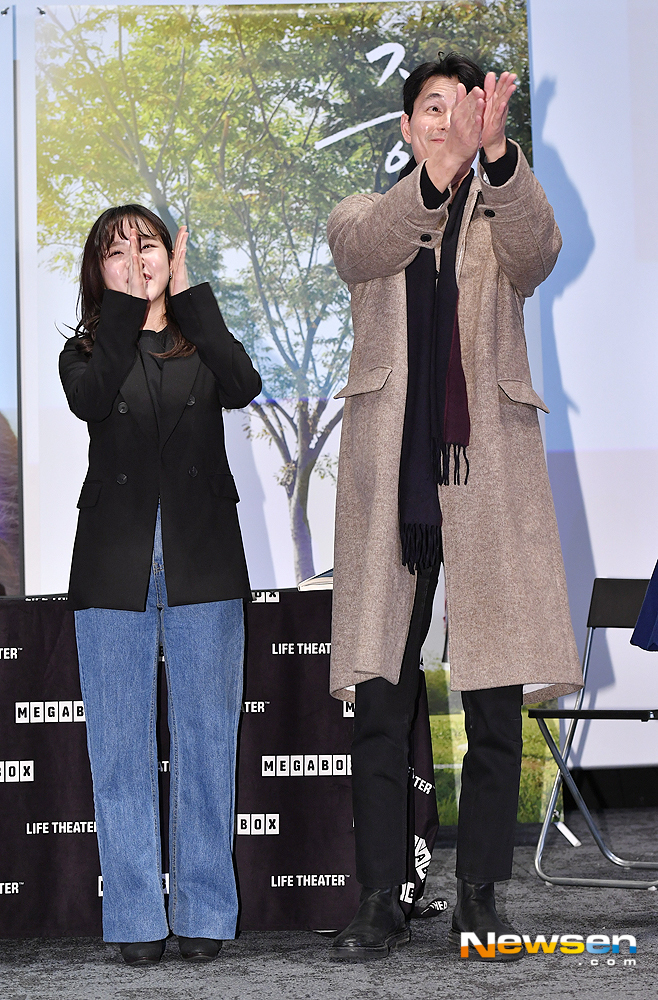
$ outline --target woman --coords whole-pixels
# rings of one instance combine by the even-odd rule
[[[182,957],[196,962],[214,959],[224,938],[233,938],[238,908],[232,859],[235,747],[241,696],[244,637],[243,602],[250,592],[236,509],[238,497],[225,452],[222,409],[246,406],[261,390],[261,380],[241,344],[228,331],[208,283],[190,289],[185,265],[187,229],[179,230],[174,249],[163,221],[144,207],[129,205],[107,210],[93,225],[84,249],[80,282],[80,323],[60,354],[60,375],[71,410],[89,425],[89,467],[77,505],[80,510],[72,562],[69,596],[75,615],[82,692],[85,707],[103,885],[103,929],[105,941],[119,942],[124,960],[131,965],[155,964],[163,953],[169,928],[178,936]],[[157,660],[160,645],[164,650],[168,689],[171,744],[169,927],[165,911],[161,874],[156,741]]]

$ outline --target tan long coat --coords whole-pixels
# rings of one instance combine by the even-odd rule
[[[581,686],[581,672],[571,624],[560,544],[536,409],[547,409],[532,387],[523,329],[523,302],[553,269],[562,241],[544,193],[520,150],[514,176],[499,188],[475,177],[466,203],[457,252],[461,346],[471,422],[470,475],[468,485],[440,487],[448,610],[452,690],[470,690],[523,683],[527,703],[573,692]],[[448,203],[435,210],[425,209],[420,192],[420,166],[385,194],[354,195],[341,202],[330,215],[327,232],[336,267],[351,291],[354,340],[348,383],[336,398],[345,398],[337,493],[331,671],[331,691],[337,698],[354,699],[350,686],[379,675],[397,684],[413,603],[416,580],[402,564],[398,523],[398,477],[407,386],[406,267],[421,247],[434,247],[438,262]]]

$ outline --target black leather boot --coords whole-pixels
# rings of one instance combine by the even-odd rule
[[[389,952],[409,942],[411,935],[407,921],[399,903],[399,886],[384,889],[362,888],[359,907],[353,920],[334,940],[332,945],[333,957],[340,959],[365,960],[388,957]]]
[[[180,953],[183,959],[193,962],[206,962],[214,960],[217,956],[222,945],[222,940],[203,938],[191,938],[178,935]]]
[[[129,942],[120,944],[120,950],[125,963],[131,966],[148,966],[158,964],[165,949],[165,939],[148,942]]]
[[[494,883],[485,883],[473,884],[458,878],[457,897],[457,904],[453,913],[451,930],[449,932],[449,942],[457,949],[461,949],[461,933],[465,931],[475,932],[483,946],[487,946],[487,934],[494,933],[497,940],[500,935],[519,934],[514,928],[501,920],[495,908]],[[516,953],[500,953],[496,947],[493,956],[489,958],[482,955],[470,944],[468,958],[488,962],[516,961],[522,958],[525,952],[523,947]]]

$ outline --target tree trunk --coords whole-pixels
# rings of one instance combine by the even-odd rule
[[[297,583],[315,575],[310,528],[307,515],[308,491],[311,471],[314,463],[307,469],[303,468],[303,456],[299,456],[298,461],[298,468],[303,470],[297,474],[294,490],[289,498],[289,510],[291,534],[294,548],[294,564],[295,576]]]

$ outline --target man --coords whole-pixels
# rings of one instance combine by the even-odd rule
[[[532,387],[523,331],[523,303],[554,266],[562,242],[552,212],[518,145],[504,137],[508,102],[515,88],[514,74],[486,75],[469,59],[453,54],[418,67],[405,82],[402,133],[415,155],[388,193],[350,196],[333,210],[327,228],[335,265],[351,291],[354,339],[348,384],[337,396],[345,399],[337,494],[331,692],[356,703],[352,771],[357,878],[363,889],[355,920],[333,941],[336,958],[384,957],[411,937],[399,904],[399,885],[406,881],[409,740],[418,694],[420,650],[427,635],[441,561],[445,566],[451,658],[451,687],[462,692],[469,748],[463,763],[457,847],[457,900],[449,939],[458,947],[462,931],[510,933],[495,910],[494,883],[511,877],[522,746],[521,705],[573,692],[581,686],[581,673],[570,620],[560,546],[536,409],[547,409]],[[480,148],[479,178],[470,168]]]

